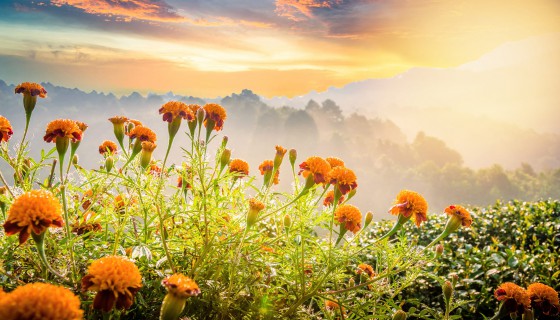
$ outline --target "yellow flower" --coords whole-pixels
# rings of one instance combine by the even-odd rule
[[[107,153],[110,155],[116,154],[118,150],[117,144],[111,141],[107,140],[105,140],[99,147],[99,153],[103,155],[104,155]]]
[[[357,188],[356,176],[353,171],[343,166],[336,166],[331,169],[328,174],[327,181],[329,183],[336,186],[340,192],[341,195],[344,195],[353,190]]]
[[[232,173],[239,173],[243,175],[248,175],[249,173],[249,167],[248,163],[243,160],[239,159],[232,159],[230,163],[229,164],[229,172]]]
[[[115,307],[118,309],[126,309],[130,308],[133,302],[135,294],[139,291],[142,286],[142,277],[136,265],[132,262],[123,257],[115,256],[109,256],[96,260],[89,266],[87,275],[82,278],[82,291],[98,291],[93,302],[93,307],[108,312]]]
[[[61,205],[57,198],[50,192],[45,190],[32,190],[23,194],[15,199],[8,212],[8,217],[3,226],[5,231],[6,235],[11,235],[19,233],[19,243],[22,244],[27,241],[32,232],[38,235],[43,233],[50,226],[61,227],[64,223],[63,219],[61,215],[62,211]]]
[[[24,95],[33,96],[38,96],[42,98],[46,98],[47,92],[40,84],[29,82],[24,82],[15,87],[15,92],[16,94],[21,93]]]
[[[496,289],[494,293],[495,298],[499,301],[506,301],[512,299],[515,301],[516,305],[514,310],[510,310],[510,314],[511,313],[518,311],[522,314],[524,310],[530,309],[531,302],[526,290],[519,286],[513,283],[509,282],[505,282]]]
[[[204,126],[208,128],[208,124],[215,123],[212,129],[216,131],[220,131],[223,127],[224,121],[226,120],[227,116],[226,110],[221,106],[217,104],[209,103],[211,104],[207,104],[203,107],[206,113],[204,121]]]
[[[159,110],[159,114],[163,114],[163,120],[168,122],[172,122],[175,118],[180,117],[189,121],[195,120],[195,116],[191,109],[184,103],[179,101],[169,101],[162,106]]]
[[[130,138],[133,139],[138,138],[139,142],[148,141],[154,143],[156,142],[157,138],[156,134],[150,129],[148,127],[142,126],[136,126],[129,134]]]
[[[372,266],[368,264],[362,263],[358,265],[358,269],[356,270],[357,274],[361,274],[363,273],[367,274],[369,278],[373,278],[375,275],[375,273]]]
[[[17,288],[0,299],[0,319],[5,320],[14,320],[25,319],[29,320],[60,319],[77,320],[83,318],[83,312],[80,308],[80,299],[69,290],[63,287],[45,283],[31,283]]]
[[[80,141],[82,137],[82,131],[78,126],[75,121],[67,119],[59,119],[52,121],[48,124],[44,138],[45,142],[56,142],[56,138],[67,138],[75,142]]]
[[[469,228],[472,223],[472,219],[470,214],[464,207],[457,205],[452,205],[448,207],[444,210],[444,211],[447,215],[460,219],[461,225]]]
[[[345,229],[354,233],[355,234],[361,229],[362,215],[359,209],[353,205],[347,204],[343,204],[338,207],[335,211],[335,223],[339,224],[344,225]]]
[[[555,315],[559,314],[560,308],[560,304],[558,294],[553,288],[544,284],[540,283],[533,283],[527,288],[527,292],[530,298],[532,307],[535,310],[540,310],[543,314],[548,315]]]
[[[2,116],[0,116],[0,142],[5,142],[9,140],[13,133],[13,130],[11,124],[8,119]]]
[[[169,294],[171,294],[179,298],[186,298],[199,295],[201,291],[195,281],[184,275],[179,273],[180,274],[174,274],[166,278],[162,281],[162,285],[165,287]]]
[[[325,206],[330,206],[333,204],[334,200],[334,192],[335,191],[332,190],[328,191],[325,197],[323,204]],[[338,204],[342,203],[344,200],[344,196],[341,196],[339,199]]]
[[[300,169],[299,174],[303,175],[304,178],[306,178],[310,175],[312,175],[315,184],[325,183],[328,174],[331,169],[330,164],[325,160],[321,158],[316,156],[312,156],[305,161],[299,165]]]
[[[330,164],[331,168],[334,168],[340,166],[345,166],[345,165],[344,161],[336,157],[328,157],[324,159]]]
[[[419,194],[413,191],[405,190],[401,190],[397,196],[394,206],[390,208],[389,212],[394,215],[402,215],[407,218],[413,217],[412,218],[417,226],[420,226],[423,221],[427,221],[427,215],[428,205],[426,200]]]

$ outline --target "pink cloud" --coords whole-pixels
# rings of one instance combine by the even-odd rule
[[[276,7],[275,12],[279,15],[295,21],[299,21],[311,18],[313,18],[313,9],[322,8],[331,8],[335,5],[338,5],[342,3],[342,0],[276,0]]]
[[[182,21],[185,19],[176,13],[172,7],[164,1],[134,0],[51,0],[51,4],[55,6],[71,6],[82,10],[87,13],[96,15],[107,16],[114,16],[119,18],[119,20],[130,21],[134,19],[143,20],[165,22],[177,22]]]

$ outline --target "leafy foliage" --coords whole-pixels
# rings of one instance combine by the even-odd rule
[[[441,308],[443,299],[438,278],[430,277],[431,272],[444,278],[456,273],[459,280],[456,288],[456,295],[459,299],[469,301],[456,312],[464,319],[481,319],[481,315],[493,316],[498,304],[493,295],[495,289],[503,282],[513,282],[525,287],[534,282],[547,284],[556,290],[560,290],[560,251],[560,200],[545,200],[537,202],[529,202],[511,201],[506,203],[498,202],[494,205],[484,208],[472,208],[473,224],[470,229],[461,229],[443,241],[444,251],[437,264],[432,265],[427,276],[420,278],[402,294],[407,301],[419,301],[427,308]],[[402,232],[411,236],[411,241],[420,245],[426,245],[435,237],[446,221],[445,215],[432,216],[419,230],[409,224]],[[391,222],[381,222],[372,227],[372,238],[379,236],[391,227]]]

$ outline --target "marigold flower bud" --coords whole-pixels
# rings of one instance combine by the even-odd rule
[[[364,228],[368,226],[372,221],[373,217],[373,213],[370,211],[369,210],[366,214],[365,219]]]
[[[440,257],[443,253],[444,249],[444,246],[442,244],[438,244],[435,248],[436,257]]]
[[[112,169],[114,165],[114,160],[113,156],[107,156],[105,160],[105,170],[108,172],[110,172]]]
[[[451,282],[446,280],[442,287],[443,295],[446,302],[450,301],[451,297],[453,293],[453,287]]]
[[[297,151],[294,149],[290,149],[289,152],[289,160],[292,167],[294,167],[296,159],[297,159]]]
[[[400,310],[396,311],[392,318],[392,320],[406,320],[407,318],[407,314],[403,310]]]
[[[265,206],[264,204],[256,199],[253,198],[249,200],[249,211],[247,217],[247,226],[248,228],[255,224],[258,218],[258,216],[259,212],[263,210]]]
[[[220,161],[220,167],[221,165],[220,171],[226,166],[229,164],[231,156],[231,150],[229,149],[224,149],[221,156]]]
[[[72,162],[74,165],[78,165],[79,159],[79,157],[76,153],[73,157]]]
[[[285,228],[290,228],[292,224],[291,216],[288,214],[287,213],[284,217],[283,223]]]

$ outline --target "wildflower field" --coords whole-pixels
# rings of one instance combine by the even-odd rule
[[[169,128],[167,137],[159,137],[139,120],[117,115],[107,120],[107,130],[114,130],[115,141],[99,141],[98,156],[102,165],[94,171],[81,167],[76,155],[88,124],[68,119],[52,119],[44,133],[45,146],[39,158],[30,158],[26,133],[33,120],[33,109],[47,93],[38,83],[23,83],[14,90],[23,97],[22,117],[26,116],[26,128],[12,128],[9,120],[0,115],[1,156],[13,171],[0,174],[0,223],[0,319],[431,319],[557,319],[560,306],[558,298],[560,219],[560,205],[554,201],[531,204],[510,203],[490,209],[472,208],[450,203],[446,208],[429,208],[434,212],[442,212],[436,219],[428,219],[428,203],[420,193],[403,189],[387,207],[396,221],[373,223],[373,212],[364,212],[352,204],[352,196],[361,191],[355,174],[339,157],[298,159],[297,150],[271,145],[269,159],[264,159],[258,168],[252,168],[228,149],[228,139],[219,132],[227,125],[227,112],[220,104],[190,105],[174,100],[154,108],[154,116],[162,117],[162,126]],[[292,171],[294,189],[289,194],[276,190],[280,170]],[[168,163],[171,152],[182,154],[182,163]],[[163,160],[151,156],[157,147],[166,149]],[[22,141],[10,140],[14,130],[24,131]],[[174,140],[190,141],[187,148],[175,147]],[[497,226],[511,218],[509,228]]]

